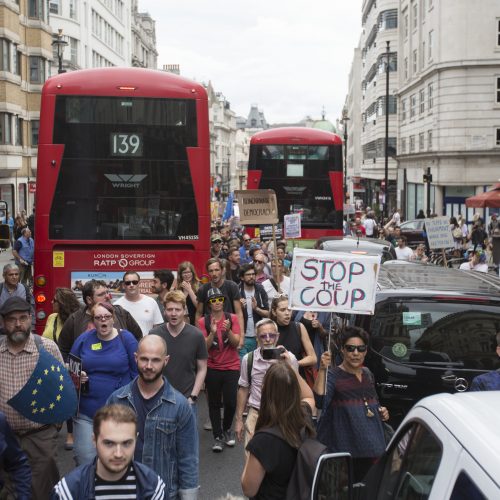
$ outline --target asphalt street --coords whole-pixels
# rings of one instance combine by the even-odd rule
[[[201,394],[198,403],[198,424],[200,440],[200,500],[216,500],[222,497],[226,498],[227,492],[237,496],[242,496],[240,481],[244,463],[244,452],[243,445],[238,442],[234,448],[226,447],[222,453],[214,453],[211,449],[213,439],[212,432],[203,429],[203,423],[208,421],[208,409],[205,395]],[[60,432],[58,456],[58,465],[62,476],[74,468],[73,453],[64,449],[64,445],[66,434],[65,424]],[[5,264],[13,262],[11,250],[0,252],[0,265],[2,269]]]

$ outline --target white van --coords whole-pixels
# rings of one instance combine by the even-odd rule
[[[314,481],[311,498],[315,500],[325,499],[408,500],[495,500],[500,498],[500,391],[434,395],[421,400],[411,410],[401,424],[380,460],[375,464],[361,484],[353,485],[350,472],[350,457],[343,454],[324,455],[319,461]]]

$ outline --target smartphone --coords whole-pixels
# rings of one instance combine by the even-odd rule
[[[284,348],[265,348],[261,350],[262,354],[262,358],[265,360],[279,359],[281,358],[281,354],[285,352]]]

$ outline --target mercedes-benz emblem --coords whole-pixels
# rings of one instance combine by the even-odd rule
[[[468,385],[469,385],[466,379],[462,378],[457,378],[454,383],[455,389],[459,392],[464,392],[468,389]]]

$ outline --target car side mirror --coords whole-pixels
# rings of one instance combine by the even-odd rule
[[[332,500],[352,500],[353,494],[352,456],[349,453],[331,453],[322,455],[318,461],[313,481],[311,496],[311,500],[321,500],[325,499]]]

